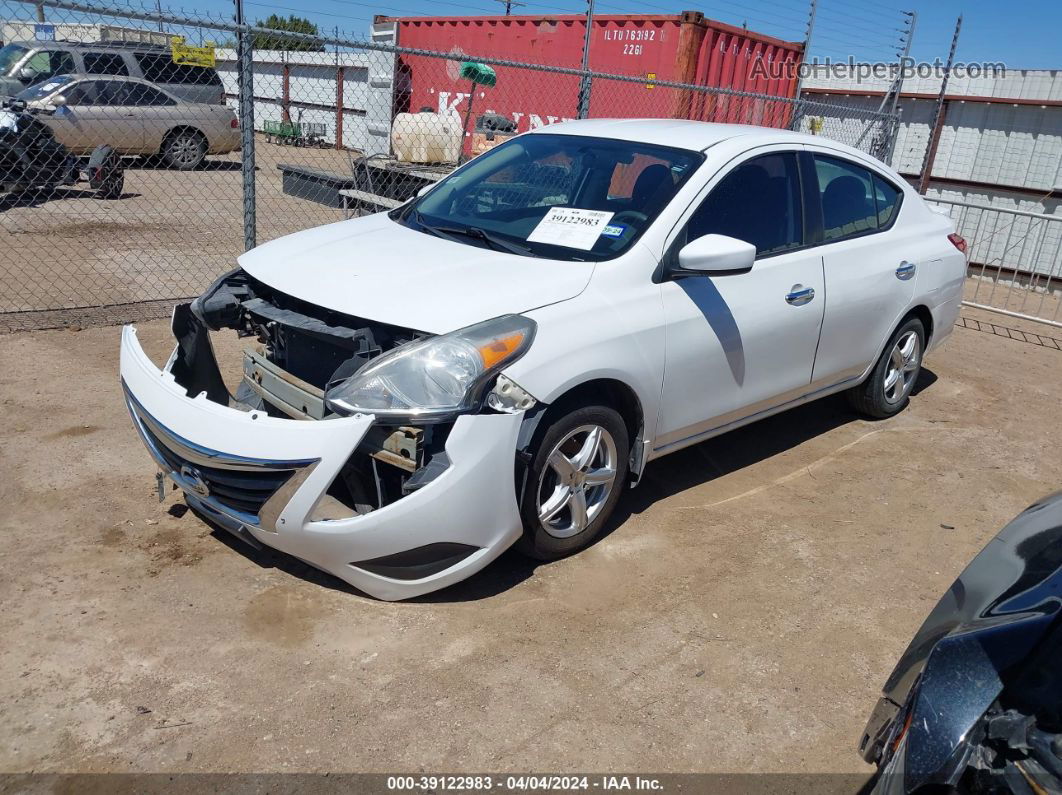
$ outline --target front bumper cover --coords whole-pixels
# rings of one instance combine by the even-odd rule
[[[135,427],[160,468],[183,490],[190,504],[227,528],[307,562],[382,600],[399,600],[427,593],[460,581],[486,566],[520,536],[521,526],[514,484],[514,460],[522,414],[468,415],[459,417],[445,443],[450,466],[432,482],[391,504],[368,513],[339,520],[310,520],[314,507],[375,421],[370,414],[313,421],[274,418],[260,411],[240,411],[209,400],[204,393],[192,399],[167,370],[160,371],[145,354],[131,325],[122,330],[120,365],[121,379]],[[362,560],[380,572],[379,560],[412,554],[415,550],[441,548],[437,545],[464,545],[475,550],[445,568],[416,579],[395,579],[357,567]],[[270,487],[259,501],[242,484],[258,475],[270,480]]]

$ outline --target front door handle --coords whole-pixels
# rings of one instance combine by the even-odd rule
[[[916,269],[916,265],[907,261],[903,261],[895,272],[897,278],[901,280],[908,280],[914,276]]]
[[[798,284],[792,287],[790,292],[785,297],[786,302],[792,305],[797,306],[806,304],[813,300],[815,293],[814,289],[810,287],[804,288],[802,285]]]

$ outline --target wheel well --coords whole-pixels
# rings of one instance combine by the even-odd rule
[[[190,125],[179,125],[167,131],[163,138],[162,146],[165,147],[174,135],[184,132],[189,132],[200,136],[205,142],[209,143],[206,135],[199,129]]]
[[[918,318],[922,323],[925,330],[925,344],[928,345],[933,333],[933,319],[930,311],[925,305],[918,305],[910,310],[903,318],[898,325],[901,325],[909,319],[913,317]]]
[[[642,431],[643,425],[643,411],[638,397],[626,383],[615,379],[595,379],[578,385],[564,393],[551,403],[550,408],[597,404],[609,406],[617,411],[623,418],[627,428],[629,440],[633,444]]]

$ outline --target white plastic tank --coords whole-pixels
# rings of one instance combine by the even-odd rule
[[[396,159],[401,162],[418,163],[438,163],[457,164],[461,152],[462,138],[462,127],[461,118],[456,114],[441,114],[433,112],[420,112],[418,113],[399,113],[394,118],[391,134],[392,146]]]

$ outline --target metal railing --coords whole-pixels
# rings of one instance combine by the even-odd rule
[[[7,241],[0,249],[0,331],[124,321],[129,316],[165,315],[171,302],[198,295],[247,248],[292,232],[397,205],[465,160],[521,132],[586,113],[591,118],[676,118],[806,130],[876,153],[887,151],[897,117],[860,107],[661,80],[641,74],[617,74],[397,46],[384,41],[279,32],[213,15],[160,11],[153,0],[110,5],[98,0],[0,0],[0,18],[31,29],[42,6],[53,36],[91,43],[94,29],[182,37],[182,47],[211,46],[217,62],[208,86],[194,86],[201,105],[167,106],[150,85],[129,93],[131,107],[110,113],[95,96],[92,116],[83,112],[84,93],[68,92],[61,107],[38,116],[64,141],[75,125],[81,134],[68,139],[72,153],[84,158],[93,144],[114,145],[125,158],[125,189],[116,197],[101,199],[81,184],[0,199],[0,227]],[[494,82],[480,85],[469,79],[464,66],[472,60],[494,74]],[[154,82],[171,94],[184,87]],[[112,88],[92,90],[101,96],[122,93]],[[151,111],[139,119],[138,102]],[[71,42],[51,42],[56,52]],[[173,115],[162,130],[156,121]]]
[[[974,282],[968,289],[965,305],[1013,317],[1062,327],[1062,216],[938,198],[927,198],[928,202],[946,208],[958,231],[968,242],[968,274]]]

